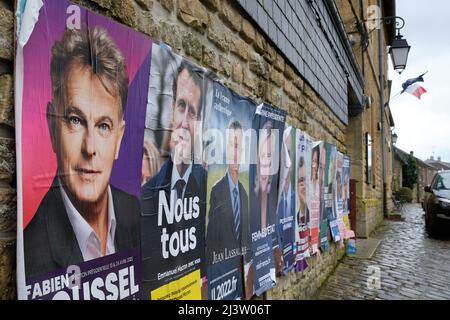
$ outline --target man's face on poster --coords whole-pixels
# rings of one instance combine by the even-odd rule
[[[173,115],[172,130],[170,145],[171,150],[174,157],[173,161],[177,164],[183,163],[187,164],[191,163],[195,133],[198,120],[199,121],[201,97],[201,89],[194,81],[186,68],[178,75],[176,95],[173,102]]]
[[[52,140],[53,147],[57,156],[59,174],[72,201],[82,203],[94,203],[106,195],[114,160],[118,157],[125,126],[121,110],[121,101],[118,94],[113,96],[105,87],[111,88],[110,84],[105,84],[88,67],[80,67],[77,63],[73,63],[68,69],[66,77],[66,87],[63,105],[54,106],[57,112],[55,134]]]
[[[272,136],[268,134],[264,133],[263,139],[259,147],[259,181],[262,192],[267,192],[270,178],[272,174],[272,160],[273,155],[272,144]]]
[[[297,189],[298,189],[299,200],[301,204],[306,204],[306,186],[305,182],[306,176],[305,165],[303,165],[299,167],[298,172]]]
[[[228,133],[229,131],[226,152],[226,159],[230,171],[238,172],[239,170],[241,160],[242,150],[242,145],[243,133],[241,129],[228,129]]]

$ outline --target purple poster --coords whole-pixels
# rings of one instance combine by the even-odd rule
[[[139,227],[139,203],[145,111],[146,107],[152,43],[149,37],[67,1],[47,0],[40,6],[39,2],[28,1],[19,28],[16,70],[16,125],[18,141],[18,222],[17,270],[19,299],[130,299],[139,297],[140,276]]]

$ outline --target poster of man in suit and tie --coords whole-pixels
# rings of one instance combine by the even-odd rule
[[[256,106],[252,101],[237,94],[219,83],[214,83],[212,107],[208,111],[208,124],[205,124],[205,133],[204,137],[206,162],[208,166],[207,193],[207,199],[206,258],[209,299],[213,300],[232,299],[241,299],[252,295],[252,282],[245,284],[245,280],[252,280],[251,257],[252,259],[249,217],[249,173],[251,129],[252,119]]]
[[[286,275],[294,265],[295,259],[294,253],[295,227],[295,213],[296,209],[295,184],[295,136],[296,130],[291,125],[285,128],[283,135],[283,143],[281,148],[280,163],[280,180],[278,194],[277,219],[277,232],[278,242],[282,255],[282,268],[281,272]]]
[[[20,43],[17,54],[17,90],[16,121],[21,130],[18,152],[18,291],[19,299],[135,299],[139,297],[140,276],[139,272],[140,264],[139,206],[142,145],[150,66],[152,40],[146,36],[67,1],[48,0],[31,7],[38,11],[26,11],[22,22],[29,25],[33,21],[32,31],[23,28],[19,36]],[[128,289],[119,291],[124,285]]]
[[[351,229],[350,226],[349,216],[350,212],[350,157],[344,154],[343,163],[342,173],[343,177],[343,187],[342,185],[343,191],[343,206],[344,222],[346,227],[345,238],[346,239],[350,236],[348,231]]]
[[[202,161],[202,143],[201,136],[205,106],[212,101],[209,94],[211,90],[206,71],[175,54],[167,46],[154,44],[152,48],[152,58],[144,144],[147,148],[142,157],[141,222],[142,282],[142,298],[156,300],[189,299],[205,299],[207,295],[204,252],[205,247],[206,183],[206,173]],[[160,164],[159,170],[150,172],[149,168],[155,168],[154,164]]]
[[[315,141],[311,145],[310,176],[309,180],[310,190],[307,194],[308,196],[308,207],[310,210],[310,240],[311,254],[314,255],[319,251],[320,243],[320,234],[321,212],[321,186],[322,174],[321,165],[322,151],[324,143],[320,141]]]
[[[335,198],[336,196],[335,192],[337,168],[336,166],[337,162],[337,156],[338,152],[336,146],[329,143],[325,143],[326,152],[326,156],[324,178],[324,209],[322,219],[328,221],[328,229],[324,224],[324,229],[327,232],[327,239],[325,242],[325,232],[324,230],[321,236],[322,244],[321,246],[326,252],[328,247],[328,238],[332,238],[335,243],[340,240],[338,224],[338,218]]]
[[[308,265],[306,259],[310,254],[311,215],[310,208],[311,203],[310,200],[311,188],[313,184],[310,179],[311,175],[311,137],[306,133],[296,128],[296,169],[295,173],[296,189],[296,230],[295,234],[296,252],[296,271],[300,272],[306,269]]]

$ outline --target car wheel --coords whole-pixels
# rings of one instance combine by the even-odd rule
[[[427,232],[430,237],[436,237],[438,234],[437,226],[434,220],[429,213],[425,212],[425,228]]]

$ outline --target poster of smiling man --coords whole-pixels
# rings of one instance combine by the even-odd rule
[[[64,0],[47,0],[42,2],[28,0],[18,24],[18,46],[16,60],[16,115],[18,176],[17,174],[18,212],[17,270],[19,299],[68,299],[79,300],[96,299],[107,300],[139,298],[140,284],[139,206],[142,148],[151,56],[151,39],[133,30]]]
[[[319,250],[320,245],[321,201],[321,195],[322,175],[321,156],[324,143],[320,141],[311,142],[310,176],[309,181],[310,190],[307,194],[308,198],[308,203],[310,211],[310,246],[312,255],[316,254]]]
[[[333,195],[336,211],[336,218],[334,223],[330,222],[331,232],[332,230],[333,239],[335,242],[340,241],[342,246],[345,233],[344,214],[344,199],[343,176],[343,164],[344,156],[341,152],[337,152],[336,157],[336,176]],[[336,224],[338,231],[337,237],[333,228],[333,224]]]
[[[320,234],[320,247],[323,252],[327,252],[329,249],[329,242],[331,226],[333,225],[334,231],[338,232],[336,223],[335,225],[336,216],[335,205],[333,195],[333,187],[335,182],[336,154],[336,146],[329,143],[324,143],[322,149],[321,160],[322,194],[321,211]]]
[[[295,192],[296,196],[295,235],[295,251],[296,271],[301,272],[307,268],[307,263],[306,258],[310,256],[310,242],[312,227],[314,225],[314,243],[316,244],[318,240],[318,217],[312,221],[311,209],[311,197],[313,184],[311,180],[311,137],[306,133],[296,128],[296,136],[295,143],[296,149]]]
[[[204,125],[205,156],[208,167],[207,190],[207,209],[206,258],[209,299],[216,300],[229,299],[241,299],[245,296],[252,296],[251,274],[253,269],[251,265],[251,239],[249,217],[249,185],[250,143],[252,135],[252,118],[255,113],[256,105],[250,100],[235,93],[216,81],[213,87],[213,98],[212,107],[208,109],[208,122]],[[244,280],[248,281],[244,287]],[[248,291],[246,295],[244,289]]]
[[[202,159],[202,123],[207,105],[211,103],[212,82],[208,80],[206,71],[175,54],[167,46],[154,44],[152,50],[152,59],[147,110],[145,120],[145,136],[142,156],[141,199],[141,241],[142,263],[142,298],[156,300],[189,299],[207,299],[207,294],[204,251],[205,253],[206,173]]]

